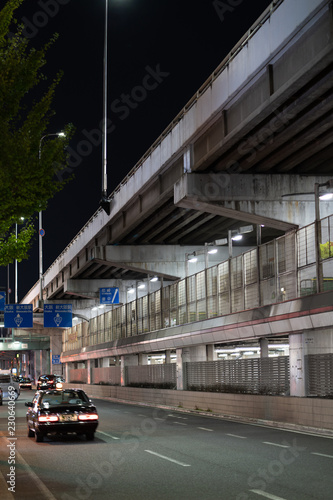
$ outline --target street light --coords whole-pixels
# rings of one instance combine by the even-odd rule
[[[105,19],[104,42],[104,48],[103,71],[103,141],[102,164],[102,195],[100,205],[109,216],[110,214],[110,201],[107,196],[107,66],[108,50],[107,52],[108,44],[108,0],[105,0]]]
[[[40,298],[39,303],[40,307],[43,307],[43,256],[42,239],[44,235],[44,231],[42,227],[42,212],[40,209],[39,214],[39,270],[40,292]],[[39,162],[41,161],[42,149],[42,143],[44,139],[53,136],[61,137],[65,137],[66,134],[63,132],[54,133],[46,134],[41,137],[39,144],[39,157],[38,155]]]

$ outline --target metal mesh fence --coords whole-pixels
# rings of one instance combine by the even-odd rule
[[[223,360],[185,363],[186,383],[187,390],[197,390],[217,392],[233,392],[257,394],[261,394],[283,395],[288,393],[289,389],[289,356],[279,356],[281,357],[248,359],[240,360]]]
[[[333,243],[331,239],[333,235],[333,216],[320,221],[320,244],[316,251],[315,223],[276,239],[189,277],[148,295],[121,306],[97,318],[92,318],[89,323],[89,328],[84,334],[75,326],[65,332],[63,339],[63,351],[68,351],[87,346],[147,332],[224,315],[250,308],[258,307],[315,293],[317,289],[317,267],[321,266],[323,279],[321,285],[323,291],[333,289]],[[316,254],[320,255],[320,263],[316,263]]]
[[[312,354],[304,356],[308,374],[307,393],[310,396],[327,397],[333,397],[333,354],[330,353],[326,354]]]
[[[128,366],[125,370],[125,375],[128,386],[132,386],[155,387],[162,386],[170,388],[176,388],[176,365],[171,363],[167,364],[146,365],[134,366]]]

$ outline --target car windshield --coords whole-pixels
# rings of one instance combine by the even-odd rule
[[[0,375],[0,383],[10,383],[11,379],[10,381],[10,375]]]
[[[42,398],[42,405],[45,409],[51,406],[62,405],[80,405],[87,402],[83,394],[75,391],[60,391],[56,393],[46,393]]]

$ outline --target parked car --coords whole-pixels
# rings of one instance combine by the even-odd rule
[[[57,384],[62,384],[65,380],[59,375],[53,374],[50,374],[46,375],[41,375],[38,379],[36,386],[37,390],[43,390],[55,388]],[[59,388],[61,388],[60,385]]]
[[[4,404],[3,403],[3,392],[0,386],[0,405]]]
[[[14,376],[12,375],[10,370],[0,370],[0,387],[2,390],[2,398],[9,397],[9,388],[13,388],[15,390],[12,390],[11,398],[15,400],[17,399],[20,393],[20,387],[18,382],[16,381]]]
[[[21,389],[32,389],[32,383],[30,379],[26,377],[19,377],[19,385]]]
[[[83,390],[77,389],[54,389],[45,391],[41,390],[36,393],[32,402],[26,402],[25,404],[29,409],[26,415],[28,433],[28,437],[35,437],[35,442],[42,442],[45,436],[50,433],[61,434],[75,433],[79,435],[85,434],[87,440],[93,440],[96,429],[98,425],[98,415],[96,407],[91,401]]]

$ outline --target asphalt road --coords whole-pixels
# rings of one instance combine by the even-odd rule
[[[95,400],[100,416],[99,425],[94,442],[87,442],[83,436],[47,437],[42,444],[27,437],[24,402],[32,399],[34,391],[24,391],[15,405],[15,436],[9,436],[8,409],[6,400],[0,408],[0,500],[95,500],[114,499],[153,500],[157,499],[178,500],[196,499],[251,500],[269,499],[274,500],[331,500],[333,496],[333,439],[329,438],[241,423],[162,409]],[[10,478],[15,492],[8,491]]]

